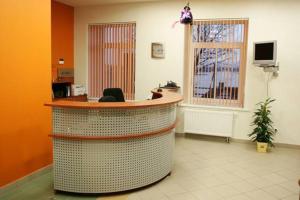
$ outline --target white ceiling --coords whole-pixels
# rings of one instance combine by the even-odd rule
[[[56,1],[69,5],[76,7],[79,6],[99,5],[111,4],[124,3],[139,2],[156,1],[162,1],[160,0],[56,0]]]

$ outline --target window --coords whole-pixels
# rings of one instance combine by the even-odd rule
[[[247,40],[248,20],[240,19],[227,19],[225,20],[197,20],[189,28],[188,34],[190,35],[189,40],[189,52],[190,60],[188,65],[192,66],[190,70],[189,80],[187,81],[188,85],[185,89],[189,90],[187,101],[193,104],[198,104],[243,107],[244,88]]]
[[[88,32],[89,32],[88,43],[89,50],[88,51],[89,55],[88,62],[88,93],[90,97],[101,97],[105,88],[120,88],[123,90],[125,98],[130,100],[134,99],[135,91],[135,23],[127,23],[125,24],[103,24],[89,25]]]

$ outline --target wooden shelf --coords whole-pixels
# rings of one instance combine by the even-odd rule
[[[53,101],[57,101],[61,100],[66,101],[74,101],[83,102],[87,102],[88,98],[87,100],[87,94],[83,94],[85,95],[72,96],[60,98],[53,98]]]

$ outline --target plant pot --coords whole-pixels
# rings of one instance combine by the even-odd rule
[[[267,152],[268,144],[269,143],[257,142],[257,152],[264,153],[266,153]]]

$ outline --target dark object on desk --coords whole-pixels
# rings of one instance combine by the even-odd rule
[[[116,102],[117,101],[115,97],[113,96],[105,96],[101,97],[98,101],[99,102]]]
[[[70,91],[71,83],[69,82],[59,82],[57,83],[52,83],[52,87],[53,97],[56,98],[64,98],[68,96],[70,96]]]
[[[180,87],[179,86],[178,87],[176,83],[172,81],[168,81],[166,85],[162,87],[159,88],[170,90],[168,91],[172,91],[177,92],[178,91]]]
[[[177,84],[176,83],[172,81],[168,81],[166,85],[163,87],[172,87],[176,88],[177,86]]]
[[[105,90],[104,88],[103,95],[104,96],[111,96],[115,97],[117,103],[118,102],[125,102],[125,101],[122,89],[120,88],[106,88]]]
[[[157,99],[162,97],[162,94],[158,93],[153,93],[152,96],[152,100]],[[162,89],[157,89],[160,90]],[[158,92],[159,92],[159,91],[158,90]]]
[[[168,81],[166,85],[162,87],[159,88],[166,89],[171,92],[179,92],[177,91],[181,88],[180,87],[176,85],[178,84],[172,81]]]

